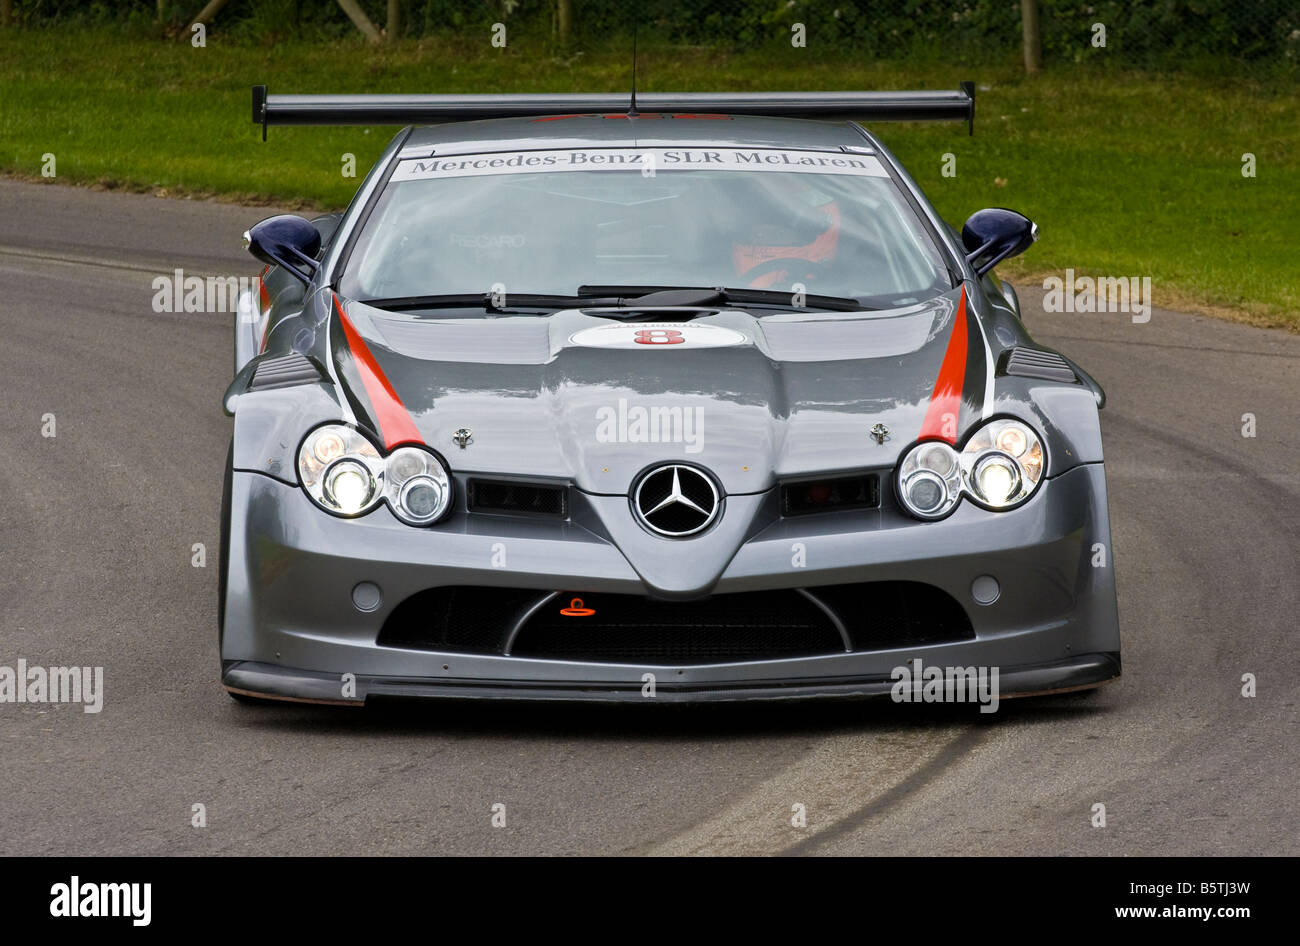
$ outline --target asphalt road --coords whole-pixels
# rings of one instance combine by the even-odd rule
[[[1043,314],[1033,286],[1020,289],[1031,331],[1089,368],[1110,393],[1104,417],[1124,653],[1124,679],[1090,696],[1008,701],[993,715],[877,704],[579,708],[445,704],[381,711],[236,705],[219,686],[215,628],[219,490],[230,425],[218,402],[231,374],[231,316],[154,313],[151,279],[180,267],[193,274],[251,275],[256,267],[240,250],[239,233],[263,214],[258,209],[0,181],[0,664],[104,666],[103,712],[88,715],[77,705],[0,703],[0,854],[808,853],[813,854],[1300,854],[1300,656],[1300,338],[1157,309],[1147,325],[1123,315]],[[1241,696],[1244,673],[1257,675],[1257,697]],[[1092,827],[1092,805],[1105,804],[1107,827]],[[793,805],[806,806],[807,827],[791,826]],[[193,804],[205,805],[207,827],[192,827]],[[206,568],[192,565],[194,543],[206,545]],[[1242,437],[1245,413],[1255,415],[1256,437]],[[495,803],[505,804],[506,826],[491,825]]]

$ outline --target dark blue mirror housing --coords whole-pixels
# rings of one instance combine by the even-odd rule
[[[276,266],[281,266],[305,284],[310,282],[320,265],[316,257],[321,249],[321,234],[312,223],[297,215],[283,214],[262,220],[244,234],[246,248],[257,260]]]
[[[1020,254],[1038,239],[1038,227],[1031,220],[1018,212],[1003,208],[987,208],[972,214],[964,224],[961,235],[968,262],[975,266],[978,275],[983,276],[998,263],[1007,258]]]

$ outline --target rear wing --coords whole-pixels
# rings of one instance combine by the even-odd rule
[[[447,121],[568,114],[625,112],[634,116],[638,111],[700,113],[821,119],[837,118],[876,121],[964,121],[973,135],[976,84],[964,80],[956,91],[679,93],[595,94],[283,94],[269,95],[265,85],[253,86],[253,122],[262,126],[263,141],[269,125],[385,125],[431,124]]]

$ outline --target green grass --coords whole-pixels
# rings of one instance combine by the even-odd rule
[[[641,88],[656,90],[751,89],[952,88],[963,78],[980,83],[976,136],[955,125],[875,125],[946,217],[957,223],[983,205],[1011,206],[1040,223],[1042,241],[1005,271],[1023,276],[1073,267],[1080,274],[1152,277],[1156,306],[1194,308],[1300,332],[1300,212],[1300,99],[1288,85],[1199,80],[1063,65],[1028,80],[1013,63],[969,69],[938,64],[829,62],[810,50],[732,53],[713,49],[643,50]],[[58,182],[331,207],[345,205],[358,181],[341,177],[342,154],[355,153],[360,175],[381,152],[391,128],[273,128],[265,144],[250,121],[249,86],[264,81],[274,91],[623,91],[627,83],[628,52],[621,48],[560,56],[516,38],[505,51],[481,41],[424,41],[376,50],[348,40],[330,44],[230,45],[212,37],[204,50],[182,42],[125,38],[116,32],[0,32],[0,171],[38,178],[44,153],[56,155]],[[1258,177],[1242,177],[1242,154],[1256,155]],[[956,177],[941,176],[943,154],[956,155]]]

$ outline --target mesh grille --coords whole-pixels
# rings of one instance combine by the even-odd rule
[[[975,637],[967,614],[956,600],[942,590],[923,583],[899,581],[815,587],[808,590],[836,613],[849,633],[855,651],[879,650],[895,647],[967,640]]]
[[[526,610],[547,594],[536,590],[453,586],[419,592],[403,601],[386,620],[377,639],[378,645],[419,649],[493,653],[499,653],[504,646],[505,636]]]
[[[501,513],[531,513],[545,515],[564,516],[567,512],[567,495],[564,487],[473,479],[468,482],[468,506],[471,511]]]
[[[794,589],[724,594],[689,602],[660,601],[636,595],[562,592],[541,606],[524,622],[511,653],[515,656],[583,661],[686,664],[785,658],[844,652],[844,643],[832,618],[807,596]],[[376,642],[383,646],[457,652],[502,653],[508,633],[550,593],[536,590],[483,587],[447,587],[418,592],[399,605],[385,623]],[[974,639],[973,629],[963,608],[944,591],[919,582],[876,582],[811,588],[807,590],[844,624],[856,652]]]
[[[610,594],[562,594],[539,610],[523,628],[513,650],[514,655],[605,662],[633,661],[687,663],[791,657],[843,651],[842,641],[831,620],[812,602],[794,590],[720,595],[692,602],[665,602],[637,596]],[[563,616],[561,609],[572,610],[573,598],[582,598],[582,607],[595,612],[587,616]]]
[[[879,504],[879,486],[877,474],[786,484],[782,486],[782,511],[785,516],[858,508],[876,508]]]

